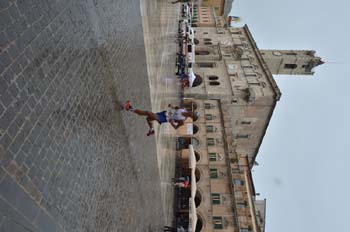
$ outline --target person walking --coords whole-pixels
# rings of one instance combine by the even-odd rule
[[[181,182],[178,182],[174,183],[174,186],[181,188],[188,188],[190,184],[190,179],[187,175],[186,179],[185,177],[181,177],[177,179]]]

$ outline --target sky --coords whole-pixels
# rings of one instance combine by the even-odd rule
[[[326,1],[322,0],[235,0],[232,10],[230,15],[242,17],[242,21],[232,26],[248,25],[259,48],[264,49],[308,49],[316,51],[316,55],[321,57],[326,63],[314,69],[314,76],[274,76],[282,93],[282,98],[278,102],[257,158],[259,166],[254,167],[253,173],[256,190],[261,195],[257,198],[267,199],[266,232],[327,232],[331,231],[344,232],[350,231],[348,227],[350,203],[349,199],[350,191],[349,171],[350,155],[348,151],[350,126],[350,109],[349,105],[350,95],[350,69],[348,69],[350,45],[349,16],[350,2],[345,0]]]

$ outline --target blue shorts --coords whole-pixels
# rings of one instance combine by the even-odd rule
[[[158,116],[158,120],[160,124],[167,122],[168,122],[167,115],[166,116],[166,111],[161,111],[163,112],[159,112],[155,114]]]

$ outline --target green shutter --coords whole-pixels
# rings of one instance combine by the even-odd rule
[[[249,138],[249,135],[247,134],[237,134],[237,138]]]
[[[214,127],[211,125],[207,125],[206,128],[207,132],[213,132],[214,131]]]
[[[217,177],[218,179],[218,172],[216,168],[210,168],[210,178],[216,179]]]
[[[212,161],[217,161],[217,157],[216,153],[209,153],[209,160]]]
[[[205,103],[204,107],[205,105],[205,109],[211,109],[211,104],[209,103]]]
[[[218,193],[214,193],[210,194],[212,195],[212,203],[216,205],[220,204],[221,202],[220,194]]]
[[[217,216],[213,216],[213,219],[214,229],[223,229],[222,217]]]
[[[206,114],[205,116],[206,120],[212,120],[212,118],[213,118],[211,114]]]
[[[212,138],[207,138],[207,145],[210,146],[214,146],[215,144],[214,139]]]

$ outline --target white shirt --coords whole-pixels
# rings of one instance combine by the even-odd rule
[[[169,119],[172,119],[176,121],[185,121],[187,117],[186,117],[181,114],[188,111],[185,109],[183,109],[179,108],[181,109],[176,109],[172,112],[169,112]]]

